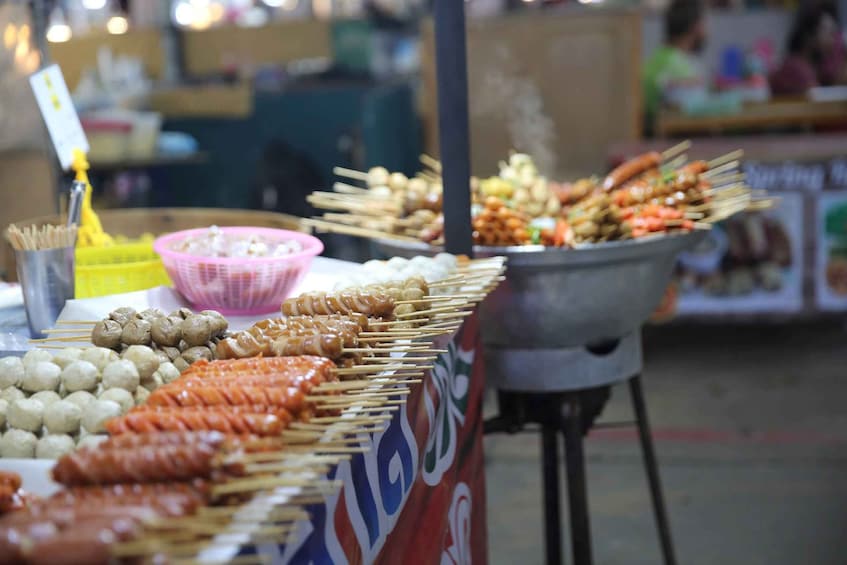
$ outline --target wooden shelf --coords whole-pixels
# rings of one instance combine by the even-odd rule
[[[149,158],[135,159],[124,159],[113,161],[91,161],[90,166],[91,170],[96,172],[135,169],[139,169],[179,165],[201,164],[207,162],[209,156],[204,152],[195,152],[182,155],[157,155]]]
[[[689,116],[677,111],[664,111],[660,113],[657,122],[657,134],[662,137],[668,137],[684,135],[711,135],[740,130],[748,131],[780,129],[781,128],[827,126],[847,122],[847,101],[829,102],[818,102],[787,100],[745,105],[740,113],[717,116]]]

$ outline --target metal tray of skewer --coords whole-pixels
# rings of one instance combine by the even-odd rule
[[[658,305],[669,282],[679,253],[696,245],[705,235],[705,231],[692,232],[597,244],[575,249],[551,249],[538,246],[503,247],[474,247],[476,257],[503,255],[508,257],[506,279],[481,305],[480,313],[483,343],[491,347],[522,349],[554,349],[578,347],[597,342],[616,339],[629,335],[640,327]],[[383,254],[408,257],[434,254],[442,250],[426,244],[380,239],[373,242]]]

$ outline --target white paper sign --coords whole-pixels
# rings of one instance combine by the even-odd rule
[[[39,108],[44,119],[53,144],[63,169],[68,170],[73,162],[73,150],[78,149],[88,153],[89,145],[62,74],[60,68],[54,64],[30,76],[30,82]]]

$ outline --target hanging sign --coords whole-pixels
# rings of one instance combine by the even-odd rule
[[[35,98],[48,130],[52,142],[63,169],[68,171],[73,161],[73,150],[78,149],[87,154],[89,145],[61,71],[58,65],[53,64],[30,76],[30,82]]]

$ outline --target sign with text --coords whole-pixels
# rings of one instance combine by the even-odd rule
[[[63,169],[69,169],[73,161],[73,150],[78,149],[88,153],[89,145],[60,68],[54,64],[30,76],[30,82],[35,98],[48,130],[52,142]]]
[[[804,306],[803,280],[804,266],[804,217],[803,194],[794,192],[778,194],[779,200],[773,209],[757,213],[741,213],[716,225],[697,248],[681,254],[677,270],[679,297],[677,311],[682,314],[789,313],[800,312]]]
[[[790,191],[817,192],[834,189],[847,189],[847,158],[836,158],[828,161],[816,162],[797,162],[789,161],[778,163],[764,163],[752,161],[743,163],[743,170],[746,176],[747,184],[754,189],[772,191]]]

